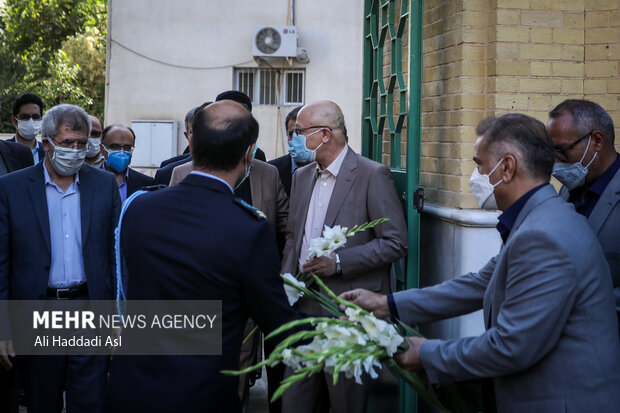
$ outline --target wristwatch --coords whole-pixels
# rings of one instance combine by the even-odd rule
[[[342,271],[340,259],[338,254],[334,254],[336,255],[336,274],[340,275],[341,273],[342,275]]]

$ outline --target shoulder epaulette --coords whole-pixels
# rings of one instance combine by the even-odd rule
[[[249,204],[245,201],[239,198],[234,197],[235,202],[243,207],[243,209],[249,212],[255,217],[258,219],[263,220],[261,219],[266,219],[266,215],[264,213],[253,206]]]
[[[150,192],[166,188],[167,186],[163,184],[156,184],[158,185],[153,185],[140,188],[141,190]]]

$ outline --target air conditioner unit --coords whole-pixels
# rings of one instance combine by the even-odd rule
[[[297,31],[295,26],[255,26],[253,40],[253,56],[262,57],[297,57]]]

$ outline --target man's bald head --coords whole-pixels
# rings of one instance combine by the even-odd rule
[[[250,145],[255,144],[258,136],[259,125],[250,112],[241,104],[228,100],[224,100],[210,104],[197,112],[192,127],[192,152],[195,165],[210,170],[230,171],[236,167],[246,153]]]
[[[347,132],[343,114],[340,108],[336,103],[329,101],[320,101],[303,106],[297,116],[298,120],[300,119],[305,123],[312,124],[312,126],[326,126],[332,129],[332,134],[337,141],[341,142],[345,142],[347,137]]]

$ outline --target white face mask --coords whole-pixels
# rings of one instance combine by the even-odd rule
[[[41,127],[42,120],[36,120],[32,119],[26,120],[18,120],[18,125],[17,130],[20,136],[26,140],[30,140],[34,139],[39,132]]]
[[[54,148],[54,154],[50,156],[48,151],[48,156],[55,171],[62,176],[69,176],[73,175],[82,167],[86,154],[86,149],[77,149],[65,148],[55,145],[49,137],[48,141]]]
[[[90,138],[89,136],[86,154],[86,158],[90,158],[94,157],[100,153],[100,146],[101,138]]]
[[[594,156],[586,166],[583,166],[582,163],[587,153],[591,139],[590,137],[583,155],[580,161],[572,164],[559,162],[554,164],[552,175],[570,191],[583,185],[587,176],[589,167],[595,159],[598,152],[596,152]]]
[[[497,203],[494,194],[494,188],[504,181],[500,179],[496,184],[491,184],[489,177],[499,166],[503,161],[503,157],[492,170],[487,174],[480,174],[477,167],[475,168],[469,181],[469,185],[476,200],[481,209],[486,210],[493,210],[498,209]]]

